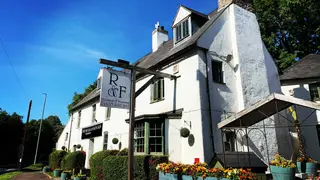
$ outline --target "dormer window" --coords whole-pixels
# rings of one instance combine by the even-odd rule
[[[189,34],[189,23],[188,19],[187,19],[183,21],[175,27],[175,41],[176,43],[189,36],[190,32]]]

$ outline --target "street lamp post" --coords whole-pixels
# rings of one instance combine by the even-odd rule
[[[47,95],[46,93],[43,93],[45,96],[43,108],[42,113],[42,117],[40,122],[40,126],[38,136],[36,150],[34,161],[34,164],[36,164],[37,155],[38,151],[39,142],[41,133],[42,124],[44,113],[46,103],[46,99]]]

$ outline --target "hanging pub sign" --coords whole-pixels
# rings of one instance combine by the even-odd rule
[[[129,109],[130,105],[130,93],[131,79],[131,75],[125,72],[118,71],[110,69],[104,68],[102,73],[102,80],[100,96],[100,106],[105,107],[116,108],[125,109]]]
[[[96,124],[92,126],[88,127],[82,129],[82,135],[81,139],[88,139],[99,136],[102,136],[102,127],[103,123],[98,123],[100,124]]]

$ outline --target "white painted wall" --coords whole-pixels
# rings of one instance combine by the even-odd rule
[[[233,4],[227,9],[223,13],[205,33],[198,41],[198,46],[208,49],[206,56],[210,69],[212,60],[223,61],[224,78],[225,84],[213,83],[211,75],[211,70],[209,69],[209,76],[213,118],[213,124],[215,144],[215,149],[218,153],[222,151],[221,138],[221,133],[216,126],[224,117],[240,111],[274,92],[281,92],[280,84],[277,69],[270,55],[265,48],[261,38],[258,23],[254,14],[243,9],[238,6]],[[279,132],[273,128],[268,128],[266,132],[268,136],[269,156],[272,157],[276,152],[280,152],[280,148],[279,144],[289,145],[289,130]],[[250,151],[253,151],[267,163],[267,155],[265,141],[260,131],[252,130],[249,135],[249,141]],[[232,61],[228,62],[220,56],[226,56],[229,54],[233,55]],[[264,122],[268,125],[274,126],[276,124],[267,118]],[[238,151],[246,150],[247,148],[238,144]],[[255,127],[262,127],[262,122],[255,125]],[[221,112],[225,109],[226,113]]]
[[[181,6],[180,6],[178,11],[176,15],[176,19],[175,17],[172,27],[176,25],[177,24],[186,17],[190,15],[191,13],[190,11],[185,8]]]
[[[302,122],[301,129],[303,135],[306,142],[306,149],[307,155],[311,155],[310,156],[318,161],[320,161],[320,155],[319,153],[320,149],[320,145],[318,140],[317,133],[315,125],[319,124],[320,116],[320,111],[318,111],[314,113],[306,120],[305,119],[311,114],[313,110],[312,109],[304,108],[306,107],[297,106],[297,116],[299,121]],[[309,91],[309,85],[307,84],[295,84],[291,85],[284,85],[280,88],[282,88],[282,92],[286,95],[291,96],[310,101],[311,99]],[[292,121],[293,120],[289,114],[287,114],[289,119]]]

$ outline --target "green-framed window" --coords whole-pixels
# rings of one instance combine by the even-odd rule
[[[135,152],[140,153],[146,152],[145,151],[145,124],[143,123],[136,123],[135,126],[134,130],[135,148]]]
[[[164,154],[164,121],[162,120],[158,120],[160,121],[154,120],[156,121],[148,122],[136,122],[135,127],[135,153],[152,154]]]
[[[162,78],[158,80],[152,84],[151,84],[150,88],[151,86],[151,103],[154,102],[160,101],[164,99],[164,79]]]
[[[313,84],[309,84],[309,90],[312,102],[313,101],[320,101],[320,83],[315,83]]]

